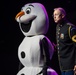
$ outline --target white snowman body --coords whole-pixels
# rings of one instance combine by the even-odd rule
[[[45,37],[43,35],[39,35],[37,36],[29,37],[25,37],[22,43],[20,44],[18,52],[18,56],[20,60],[24,66],[31,67],[29,66],[34,67],[42,66],[45,64],[43,63],[44,61],[42,63],[42,60],[40,60],[40,53],[41,55],[40,50],[40,41]],[[21,52],[24,52],[25,53],[25,57],[23,59],[21,56]]]
[[[22,42],[19,47],[19,45],[18,56],[19,56],[20,61],[25,67],[18,73],[18,75],[21,75],[23,72],[25,75],[35,75],[38,74],[42,70],[43,67],[42,66],[44,65],[44,61],[46,61],[44,60],[45,58],[44,59],[41,58],[41,49],[40,49],[40,42],[41,42],[41,40],[45,37],[44,35],[33,36],[33,37],[25,37],[24,40]],[[25,55],[24,59],[23,57],[21,57],[21,53],[24,52]],[[51,48],[52,49],[51,47],[51,44],[49,44],[49,47],[50,47],[49,49]],[[50,42],[50,43],[52,43]],[[48,42],[49,43],[49,42]],[[42,60],[41,60],[42,59]]]

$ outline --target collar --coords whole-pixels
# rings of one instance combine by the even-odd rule
[[[67,22],[68,24],[68,20],[64,20],[62,21],[58,24],[56,24],[60,27],[64,26]]]

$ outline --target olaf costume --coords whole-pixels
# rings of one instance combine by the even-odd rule
[[[27,3],[29,4],[25,4],[22,8],[21,11],[17,14],[15,18],[16,20],[19,24],[20,29],[24,35],[25,37],[21,43],[18,49],[18,56],[20,61],[24,67],[16,74],[19,75],[57,75],[56,71],[50,68],[49,68],[49,65],[48,64],[52,57],[54,50],[54,49],[50,41],[44,34],[46,34],[48,30],[49,26],[49,21],[47,13],[45,8],[42,4],[38,3]],[[48,66],[48,68],[46,67],[47,66]]]

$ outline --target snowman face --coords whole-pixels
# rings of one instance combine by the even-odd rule
[[[25,36],[30,36],[34,35],[45,34],[47,32],[49,24],[48,16],[46,11],[43,5],[38,3],[30,3],[23,6],[25,7],[22,7],[21,12],[19,12],[16,16],[16,21],[20,23],[19,24],[21,30]]]

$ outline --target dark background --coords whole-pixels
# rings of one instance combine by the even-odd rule
[[[62,7],[66,10],[67,14],[67,19],[68,17],[69,21],[76,25],[76,21],[75,23],[76,17],[76,2],[72,0],[2,0],[0,3],[1,3],[0,6],[0,73],[1,73],[0,75],[16,75],[18,71],[19,61],[17,54],[18,50],[18,47],[24,37],[22,33],[19,28],[18,24],[15,20],[15,18],[16,14],[20,11],[22,6],[24,6],[24,4],[31,2],[38,2],[42,3],[45,7],[48,13],[49,18],[50,22],[50,26],[47,34],[46,35],[51,41],[55,43],[55,28],[56,26],[54,22],[52,17],[53,9],[57,7]],[[56,70],[59,75],[60,73],[58,62],[57,53],[55,52],[51,61],[51,63],[50,63],[52,68]]]

